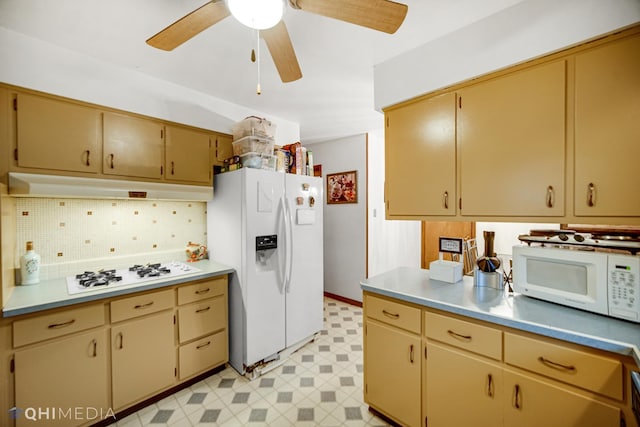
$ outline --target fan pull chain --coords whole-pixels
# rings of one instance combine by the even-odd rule
[[[257,56],[256,60],[257,66],[257,86],[256,91],[257,95],[261,95],[261,91],[260,78],[261,80],[260,71],[260,41],[259,30],[255,30],[256,36],[256,48]]]

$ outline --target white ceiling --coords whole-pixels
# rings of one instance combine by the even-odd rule
[[[261,43],[262,59],[260,63],[262,95],[256,95],[257,69],[250,61],[250,52],[255,43],[255,35],[230,16],[171,52],[160,51],[147,45],[145,40],[166,26],[203,4],[207,0],[0,0],[0,26],[125,68],[134,70],[190,88],[227,101],[299,123],[302,142],[310,143],[362,133],[382,127],[382,114],[374,110],[373,71],[375,65],[489,16],[523,0],[403,0],[409,7],[406,20],[395,34],[390,35],[297,10],[288,7],[284,17],[303,73],[302,80],[284,84],[280,80],[265,45]]]

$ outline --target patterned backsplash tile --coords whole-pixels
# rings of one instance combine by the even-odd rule
[[[41,280],[64,277],[86,270],[96,270],[102,268],[123,268],[135,263],[164,262],[174,260],[184,260],[185,248],[188,242],[206,243],[206,202],[117,200],[24,198],[18,198],[16,202],[17,216],[17,256],[24,254],[27,241],[34,241],[34,251],[41,255]]]

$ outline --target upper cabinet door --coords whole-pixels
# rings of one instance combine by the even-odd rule
[[[387,216],[413,216],[418,215],[441,216],[454,216],[456,212],[456,148],[455,131],[456,97],[455,93],[448,93],[437,97],[421,100],[386,112],[385,148],[386,164],[385,176],[387,211]]]
[[[216,138],[215,163],[219,165],[223,165],[225,160],[233,156],[232,137],[229,135],[217,135]]]
[[[17,141],[17,166],[27,168],[38,168],[52,170],[95,173],[99,172],[99,164],[100,112],[92,108],[81,106],[76,104],[28,94],[17,93],[16,105],[17,127],[16,131]]]
[[[640,207],[638,162],[640,158],[640,35],[592,49],[575,56],[575,216],[640,216]]]
[[[104,117],[103,164],[103,174],[160,179],[163,175],[164,129],[161,123],[146,119],[105,112]]]
[[[564,60],[545,64],[476,84],[462,90],[458,113],[458,146],[460,158],[461,182],[461,214],[473,216],[564,216],[565,178],[565,91],[566,69]]]
[[[166,154],[165,175],[166,179],[171,180],[205,184],[210,182],[212,167],[210,163],[210,135],[204,132],[200,132],[186,128],[174,126],[166,126]]]

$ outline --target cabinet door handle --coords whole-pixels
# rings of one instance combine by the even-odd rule
[[[396,313],[392,313],[388,311],[383,309],[382,312],[384,315],[393,319],[397,319],[401,316],[400,315]]]
[[[171,161],[171,175],[174,175],[175,168],[174,161]]]
[[[85,150],[85,164],[86,166],[90,166],[90,150]]]
[[[596,189],[594,184],[589,182],[588,186],[587,203],[589,207],[591,207],[595,206],[596,200]]]
[[[121,332],[120,331],[117,335],[118,340],[119,342],[118,349],[123,349],[123,333]]]
[[[548,208],[552,208],[554,205],[554,190],[553,186],[548,186],[547,191],[547,202],[546,204]]]
[[[513,401],[512,403],[514,408],[520,410],[522,407],[521,397],[520,386],[516,383],[514,387],[514,392]]]
[[[494,386],[493,379],[491,374],[488,374],[487,377],[487,395],[492,398],[494,397]]]
[[[449,198],[448,191],[445,191],[443,195],[444,208],[447,209],[449,209]]]
[[[414,362],[414,344],[410,345],[410,363],[413,364]]]
[[[134,309],[142,309],[147,308],[153,305],[154,303],[154,301],[152,301],[145,304],[141,304],[137,305],[134,306]]]
[[[75,319],[71,319],[71,320],[64,322],[60,323],[56,323],[48,325],[48,329],[57,329],[66,327],[72,325],[74,322],[75,324]]]
[[[447,330],[447,333],[454,338],[466,341],[470,341],[472,340],[472,336],[470,335],[465,335],[457,333],[451,330]]]
[[[92,356],[90,356],[94,358],[97,357],[97,341],[98,340],[94,339],[91,341],[92,349]]]
[[[210,306],[208,306],[205,308],[196,310],[196,313],[200,313],[205,312],[209,310],[210,310]]]
[[[206,343],[198,345],[196,348],[198,350],[206,347],[210,345],[211,343],[211,341],[207,341]]]
[[[208,293],[210,290],[210,288],[204,288],[206,289],[202,289],[195,291],[195,294],[199,295]]]
[[[552,361],[542,356],[541,355],[538,359],[538,360],[545,365],[554,369],[573,372],[577,371],[576,367],[572,365],[567,365]]]
[[[109,164],[110,169],[114,169],[114,155],[113,153],[109,155],[110,161],[110,166]]]

